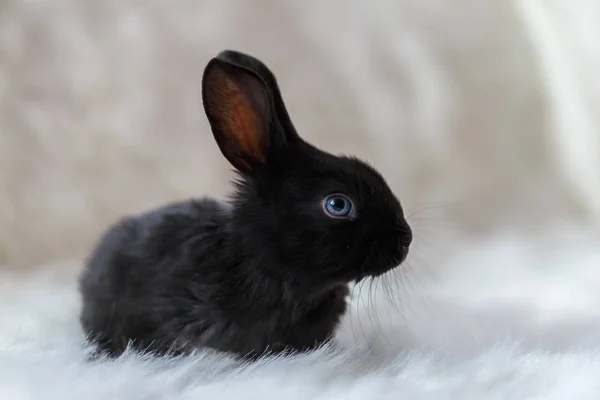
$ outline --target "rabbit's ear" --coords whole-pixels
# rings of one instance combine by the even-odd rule
[[[259,75],[248,69],[214,57],[208,64],[204,71],[202,82],[202,95],[204,108],[215,139],[222,153],[231,164],[241,172],[251,174],[256,165],[265,164],[270,145],[269,132],[273,123],[272,101],[267,87]]]
[[[263,62],[256,58],[240,52],[231,50],[224,50],[218,54],[216,58],[221,60],[247,69],[258,75],[264,83],[273,105],[273,112],[282,130],[277,134],[272,136],[271,139],[274,145],[280,144],[284,145],[298,139],[298,135],[294,127],[284,103],[275,75],[272,72]]]

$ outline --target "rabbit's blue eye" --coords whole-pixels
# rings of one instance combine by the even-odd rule
[[[324,208],[327,214],[335,218],[350,218],[354,217],[354,207],[352,201],[347,197],[343,195],[338,194],[334,194],[327,197],[324,202]]]

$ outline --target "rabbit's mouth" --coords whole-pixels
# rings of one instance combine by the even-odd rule
[[[366,258],[360,269],[360,275],[357,281],[361,280],[368,277],[378,277],[401,265],[407,259],[409,252],[409,246],[404,242],[388,238],[385,240],[375,239],[371,244]]]

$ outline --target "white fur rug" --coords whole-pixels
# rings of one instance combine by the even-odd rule
[[[343,354],[331,349],[324,349],[304,356],[268,360],[251,365],[238,365],[226,357],[208,353],[177,360],[159,360],[132,354],[113,361],[86,362],[81,333],[77,324],[78,303],[73,284],[67,284],[48,273],[38,273],[25,278],[5,273],[1,276],[0,316],[0,398],[8,400],[27,399],[234,399],[487,399],[599,399],[600,393],[600,238],[579,233],[563,234],[525,242],[523,237],[512,235],[472,244],[463,252],[454,254],[437,268],[421,266],[428,276],[417,274],[420,262],[409,259],[412,270],[397,288],[400,306],[391,307],[379,285],[374,284],[370,297],[365,286],[355,303],[372,305],[370,314],[362,306],[348,318],[340,332],[340,341],[348,348]]]

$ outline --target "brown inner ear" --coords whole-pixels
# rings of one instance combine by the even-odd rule
[[[207,99],[211,122],[217,142],[225,156],[236,168],[251,172],[251,162],[264,164],[266,160],[267,139],[264,125],[265,109],[261,101],[256,96],[264,95],[264,90],[256,78],[245,76],[234,72],[232,76],[219,68],[215,68],[212,78],[206,82],[209,95]]]

